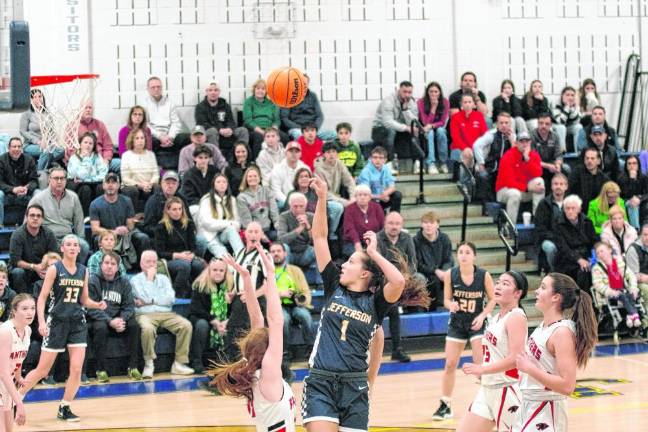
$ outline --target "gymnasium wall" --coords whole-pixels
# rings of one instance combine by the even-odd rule
[[[139,101],[149,75],[159,75],[173,100],[182,108],[182,117],[189,127],[193,125],[193,107],[202,97],[205,86],[212,80],[219,82],[232,106],[240,107],[253,81],[268,74],[273,68],[289,64],[300,68],[311,76],[311,89],[318,94],[325,114],[324,128],[333,128],[340,120],[351,120],[359,140],[370,136],[371,118],[380,99],[393,91],[400,80],[412,80],[418,98],[429,80],[440,81],[447,95],[457,88],[461,72],[472,69],[489,101],[498,94],[501,79],[512,78],[519,96],[536,77],[544,82],[546,94],[557,95],[566,83],[576,87],[584,78],[593,77],[614,120],[619,98],[623,67],[629,53],[641,51],[639,24],[647,16],[648,0],[99,0],[24,0],[24,15],[30,26],[32,75],[93,72],[102,75],[95,93],[96,115],[107,123],[114,137],[126,119],[128,108]]]

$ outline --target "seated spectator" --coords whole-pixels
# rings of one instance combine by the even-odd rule
[[[500,95],[494,98],[492,104],[492,122],[496,123],[500,113],[505,112],[511,116],[511,127],[514,133],[518,133],[524,131],[528,131],[523,117],[522,102],[515,94],[515,87],[513,81],[506,79],[502,81],[500,88]]]
[[[336,130],[337,136],[335,140],[339,158],[347,168],[354,179],[359,176],[366,163],[366,161],[359,145],[351,139],[352,127],[350,123],[343,122],[336,125]]]
[[[282,127],[290,136],[293,140],[297,140],[301,136],[303,127],[307,124],[314,124],[317,128],[319,138],[324,141],[334,140],[335,136],[333,131],[322,130],[324,115],[321,109],[320,103],[316,94],[309,90],[310,77],[304,73],[306,92],[304,98],[300,104],[291,108],[280,108],[280,116]]]
[[[636,300],[639,296],[639,291],[637,287],[637,281],[633,272],[629,271],[625,272],[626,266],[623,256],[612,256],[612,246],[604,242],[599,242],[595,246],[597,262],[592,269],[592,282],[593,288],[601,297],[609,299],[616,299],[623,306],[626,311],[626,326],[630,329],[641,326],[641,322],[639,314],[635,305]]]
[[[85,235],[84,216],[82,207],[78,197],[75,193],[66,189],[66,179],[67,177],[65,168],[56,167],[49,169],[49,186],[45,189],[33,196],[28,205],[29,208],[34,204],[40,205],[43,210],[43,226],[52,230],[59,244],[65,236],[69,234],[75,234],[78,238],[81,250],[77,257],[78,263],[85,263],[89,253],[89,246],[85,239]]]
[[[527,132],[522,132],[517,136],[516,146],[507,151],[501,159],[496,182],[496,196],[498,201],[506,204],[506,210],[512,222],[516,224],[520,203],[532,201],[532,210],[534,214],[539,202],[545,197],[545,186],[541,176],[542,172],[540,156],[537,152],[531,149],[531,139]]]
[[[91,133],[95,135],[96,140],[95,145],[95,152],[104,160],[110,171],[120,173],[120,159],[113,159],[113,141],[104,122],[93,117],[93,106],[92,102],[88,101],[81,116],[78,132],[79,140],[87,133]],[[67,147],[64,160],[68,163],[70,158],[75,152],[75,148]]]
[[[556,104],[552,106],[552,117],[555,124],[553,128],[558,137],[559,147],[562,153],[567,151],[567,140],[568,136],[572,137],[575,149],[575,144],[579,133],[582,129],[580,110],[576,98],[576,90],[570,86],[565,86],[561,93],[560,99]]]
[[[118,153],[120,157],[127,151],[126,144],[126,140],[131,131],[135,129],[140,129],[144,130],[146,138],[146,146],[147,150],[153,151],[152,136],[151,130],[148,125],[147,115],[145,109],[139,105],[135,105],[130,110],[126,126],[122,127],[119,132],[118,143]]]
[[[627,249],[625,259],[626,259],[627,269],[635,275],[637,280],[641,298],[644,305],[648,304],[648,224],[644,224],[641,228],[639,239]],[[645,340],[648,336],[648,315],[642,318],[642,336]]]
[[[270,176],[273,168],[285,159],[285,151],[279,139],[279,131],[273,126],[264,131],[264,140],[261,146],[261,150],[256,160],[256,164],[259,168],[261,172],[263,186],[269,187],[270,183]]]
[[[42,136],[40,116],[46,115],[45,111],[46,103],[43,93],[40,89],[30,89],[30,109],[22,114],[20,120],[20,132],[25,144],[24,148],[24,152],[33,158],[37,163],[37,170],[40,172],[47,170],[53,162],[58,162],[62,160],[65,154],[65,149],[43,140]]]
[[[231,158],[234,143],[239,142],[243,142],[247,144],[249,139],[249,134],[247,129],[243,127],[237,127],[231,108],[226,99],[220,97],[221,91],[220,85],[212,81],[206,89],[204,99],[196,105],[194,113],[196,124],[203,127],[206,131],[207,141],[217,146],[226,158]],[[253,160],[260,149],[253,149]]]
[[[622,198],[620,198],[620,188],[615,182],[609,181],[604,183],[597,198],[596,198],[589,203],[587,215],[592,222],[596,233],[600,236],[603,224],[609,219],[609,209],[613,206],[618,204],[624,212],[624,218],[625,216],[625,204]]]
[[[428,155],[426,161],[427,168],[429,174],[437,174],[440,170],[443,174],[448,172],[447,164],[448,154],[448,138],[446,130],[446,126],[449,116],[449,102],[443,95],[442,89],[439,83],[435,82],[431,82],[426,87],[425,92],[423,97],[417,101],[417,106],[419,119],[423,127],[423,132],[427,135],[428,149]],[[438,153],[438,170],[437,167],[437,151]]]
[[[123,184],[122,193],[130,198],[137,212],[141,212],[147,199],[153,194],[159,180],[159,175],[160,167],[158,166],[155,154],[145,149],[145,135],[142,130],[136,129],[129,134],[126,142],[128,150],[122,155],[121,176]]]
[[[204,145],[199,145],[193,150],[194,166],[187,171],[183,178],[181,192],[186,199],[189,206],[188,211],[194,219],[197,216],[200,199],[212,189],[213,180],[218,171],[216,167],[210,164],[212,157],[212,150],[208,147]]]
[[[90,256],[87,264],[87,268],[90,275],[100,273],[102,262],[104,256],[109,253],[115,253],[114,250],[117,243],[118,237],[113,231],[105,229],[101,229],[98,235],[98,242],[99,250]],[[123,262],[120,257],[119,261],[118,274],[125,277],[127,276],[127,270]]]
[[[583,156],[583,165],[578,165],[574,168],[569,176],[569,190],[568,194],[573,194],[579,196],[583,201],[583,207],[589,209],[590,202],[598,196],[604,183],[610,180],[608,176],[602,172],[599,168],[601,161],[599,152],[595,149],[586,149]]]
[[[11,310],[11,303],[13,298],[18,294],[8,286],[8,269],[4,266],[0,266],[0,324],[6,321],[10,318]]]
[[[227,166],[227,162],[216,145],[206,142],[206,135],[204,127],[198,125],[192,130],[191,137],[191,144],[187,145],[180,151],[178,167],[178,172],[181,177],[191,168],[194,166],[194,151],[199,145],[211,149],[211,157],[208,161],[210,165],[216,166],[217,172],[223,172]]]
[[[192,291],[188,317],[193,327],[190,355],[190,365],[197,374],[203,373],[205,369],[203,360],[206,349],[216,350],[216,358],[220,358],[224,350],[224,337],[228,331],[228,318],[229,304],[232,300],[233,278],[226,263],[219,259],[213,258],[192,285]]]
[[[417,271],[423,275],[427,281],[427,287],[432,303],[430,307],[430,312],[443,305],[443,283],[446,271],[453,267],[452,246],[451,241],[447,234],[446,234],[439,229],[440,223],[440,219],[433,210],[424,214],[421,218],[421,227],[413,239],[416,255]]]
[[[94,354],[97,382],[102,383],[110,382],[106,367],[106,352],[108,335],[126,337],[126,345],[129,356],[127,372],[128,377],[134,381],[142,380],[142,375],[138,369],[140,346],[140,328],[135,317],[135,306],[131,284],[125,275],[120,274],[118,269],[121,265],[119,256],[113,252],[106,252],[100,262],[100,271],[90,275],[88,289],[90,298],[98,302],[105,301],[107,306],[105,310],[89,309],[87,313],[89,336],[89,347]]]
[[[290,140],[288,134],[278,131],[281,125],[280,110],[267,96],[267,88],[265,80],[259,79],[252,84],[252,95],[245,99],[243,106],[243,122],[249,133],[250,142],[252,148],[262,148],[262,143],[265,138],[265,134],[269,128],[274,128],[277,132],[277,137],[281,142],[286,143]]]
[[[343,229],[343,254],[348,257],[355,252],[363,252],[363,236],[368,231],[378,232],[383,229],[384,221],[384,211],[380,205],[372,200],[372,192],[368,185],[360,184],[355,189],[354,196],[355,202],[346,207],[344,214]]]
[[[140,226],[141,230],[151,237],[153,237],[154,228],[162,218],[164,213],[164,206],[167,200],[174,196],[178,196],[183,202],[187,210],[189,207],[186,197],[179,191],[179,186],[180,182],[178,172],[171,170],[167,170],[162,177],[160,183],[160,187],[156,189],[146,202],[144,212],[144,218]]]
[[[584,127],[589,126],[592,122],[591,118],[593,111],[596,107],[601,105],[601,99],[597,91],[596,84],[594,80],[590,78],[586,78],[579,89],[580,101],[580,108],[582,116],[582,120],[581,121]]]
[[[568,175],[570,171],[568,166],[563,165],[563,150],[561,149],[560,138],[552,128],[552,121],[549,113],[540,113],[537,119],[537,128],[531,133],[532,145],[533,150],[537,151],[540,155],[543,172],[542,176],[546,186],[550,185],[552,177],[557,173],[562,172]]]
[[[239,194],[241,181],[245,172],[249,167],[253,160],[251,156],[249,148],[247,144],[241,142],[234,145],[233,153],[233,157],[228,164],[227,168],[225,169],[225,173],[229,181],[232,192],[236,196]]]
[[[413,136],[418,132],[410,126],[412,121],[418,119],[418,110],[415,99],[412,96],[413,86],[411,82],[407,81],[402,81],[399,85],[398,90],[394,93],[389,95],[382,100],[377,109],[373,122],[371,137],[375,146],[379,146],[385,149],[387,154],[386,157],[390,162],[393,158],[397,133],[403,133],[409,136]],[[388,169],[392,168],[390,163]]]
[[[357,179],[357,184],[360,185],[364,184],[370,187],[372,195],[372,199],[379,203],[383,209],[390,208],[391,211],[400,211],[402,196],[401,192],[395,189],[395,180],[390,170],[385,164],[387,157],[387,151],[381,147],[375,147],[371,152],[371,157],[368,164],[363,169],[360,175]]]
[[[118,193],[119,189],[119,177],[114,173],[109,173],[104,180],[103,185],[104,194],[93,201],[90,206],[90,225],[93,236],[97,236],[102,229],[111,230],[117,235],[118,245],[115,250],[121,258],[126,268],[130,269],[137,265],[137,259],[143,251],[150,248],[150,237],[135,227],[135,214],[132,202],[127,196]]]
[[[301,160],[301,146],[295,141],[289,141],[286,147],[285,159],[274,167],[270,175],[270,179],[269,186],[273,193],[279,208],[283,208],[286,202],[287,194],[292,190],[297,171],[303,168],[308,168]]]
[[[237,198],[237,207],[241,225],[245,229],[250,222],[257,222],[261,225],[263,232],[263,241],[267,242],[276,238],[276,233],[275,229],[279,216],[279,212],[275,198],[271,190],[261,185],[261,178],[259,168],[252,164],[245,172],[239,188],[240,192]]]
[[[581,212],[583,200],[575,195],[568,195],[563,202],[563,213],[557,218],[554,231],[558,259],[555,266],[557,272],[563,273],[573,278],[581,289],[589,293],[591,285],[590,264],[591,251],[597,241],[597,237],[591,220]]]
[[[214,178],[212,190],[200,199],[198,215],[198,235],[204,238],[207,243],[207,247],[214,257],[221,258],[227,251],[227,246],[231,248],[233,254],[237,254],[244,246],[239,234],[240,226],[236,196],[235,198],[230,192],[227,177],[222,174],[217,174]]]
[[[323,147],[323,156],[319,158],[315,161],[315,173],[326,181],[331,199],[345,207],[353,202],[353,198],[349,199],[341,197],[343,195],[352,197],[355,189],[355,182],[346,166],[339,160],[339,156],[336,144],[332,142],[326,142]]]
[[[44,211],[40,204],[30,204],[25,213],[25,222],[11,234],[9,250],[10,259],[9,264],[11,280],[11,286],[19,293],[33,293],[33,284],[40,279],[44,278],[47,268],[42,262],[42,257],[48,253],[59,250],[58,243],[53,231],[43,225]]]
[[[177,168],[177,156],[182,148],[189,143],[190,139],[187,133],[181,133],[183,126],[176,107],[174,103],[170,100],[168,95],[163,95],[162,81],[157,76],[151,76],[147,82],[147,95],[144,96],[142,105],[149,116],[149,125],[153,139],[153,150],[154,154],[169,153],[175,156],[174,164],[168,165],[163,168]]]
[[[488,130],[484,115],[479,111],[475,111],[475,100],[472,93],[467,93],[460,97],[462,110],[452,115],[450,119],[450,132],[452,140],[451,149],[451,159],[456,162],[463,162],[469,168],[474,166],[473,146],[477,139],[485,134]]]
[[[618,177],[620,169],[620,162],[616,150],[613,146],[606,144],[607,138],[605,128],[598,126],[594,126],[591,130],[591,135],[592,144],[588,144],[588,148],[591,148],[597,150],[600,156],[601,161],[600,170],[604,172],[611,180],[615,181]],[[581,153],[581,157],[584,155],[585,149]]]
[[[495,182],[499,168],[500,161],[505,153],[515,145],[515,135],[512,128],[512,118],[508,112],[503,112],[498,116],[495,130],[487,132],[476,140],[473,146],[474,157],[476,164],[477,181],[481,184],[477,185],[482,191],[482,195],[486,201],[494,201],[494,196]]]
[[[9,140],[8,151],[0,156],[0,227],[4,226],[5,210],[8,206],[26,208],[31,198],[38,186],[38,176],[35,163],[32,157],[23,153],[23,145],[20,138],[14,137]]]
[[[528,91],[522,100],[522,105],[523,117],[526,122],[528,131],[533,132],[533,130],[537,128],[537,122],[538,116],[542,113],[550,113],[551,111],[549,107],[548,101],[543,92],[543,83],[539,80],[533,80]]]
[[[165,260],[177,298],[189,298],[191,291],[191,283],[203,270],[205,263],[203,259],[195,255],[196,245],[196,230],[194,222],[190,220],[182,201],[177,197],[172,197],[167,200],[163,218],[155,229],[154,240],[154,246],[160,258]]]
[[[560,217],[568,184],[567,177],[561,173],[557,173],[552,177],[551,184],[551,194],[540,201],[535,211],[534,219],[536,238],[537,244],[544,254],[550,272],[555,272],[557,248],[554,229],[556,219]]]
[[[640,167],[640,162],[637,156],[631,155],[626,158],[623,170],[619,175],[618,184],[621,190],[621,197],[625,202],[627,214],[630,224],[639,230],[642,219],[641,215],[646,213],[645,208],[648,197],[648,177],[641,172]]]
[[[307,124],[302,127],[302,134],[297,141],[301,148],[301,159],[309,168],[312,172],[314,169],[314,163],[316,159],[322,155],[322,148],[323,144],[322,140],[317,137],[317,127],[313,124]]]
[[[108,172],[108,165],[102,157],[96,153],[96,137],[92,132],[88,132],[81,136],[78,150],[71,156],[68,162],[68,170],[67,174],[68,180],[67,188],[77,193],[85,215],[89,215],[89,206],[92,201],[103,193],[102,188],[102,182]]]
[[[606,120],[606,111],[604,107],[600,106],[595,106],[591,112],[591,123],[583,128],[578,134],[576,140],[576,150],[579,152],[588,147],[592,147],[594,143],[592,137],[592,131],[593,127],[598,126],[605,128],[606,138],[606,144],[612,146],[618,151],[622,151],[618,138],[616,130],[613,127],[609,126]]]
[[[289,262],[302,268],[306,268],[314,267],[315,262],[315,258],[312,239],[310,232],[312,224],[313,212],[306,212],[306,207],[307,201],[305,196],[298,192],[290,194],[289,201],[289,209],[281,214],[276,225],[277,231],[277,241],[286,244],[289,249]]]
[[[615,256],[624,257],[627,249],[637,240],[638,236],[637,232],[625,219],[625,211],[618,205],[610,206],[609,213],[609,220],[603,224],[601,234],[601,241],[609,244]]]
[[[131,279],[135,308],[136,319],[141,329],[141,342],[144,361],[144,369],[142,373],[142,378],[152,378],[155,370],[154,361],[156,359],[155,344],[158,328],[164,328],[176,336],[175,353],[175,359],[171,369],[171,374],[184,375],[192,375],[195,371],[186,365],[189,360],[188,355],[192,334],[192,327],[189,321],[171,310],[175,300],[170,280],[164,275],[157,273],[157,254],[150,249],[142,253],[140,264],[142,271]]]
[[[461,77],[460,89],[454,92],[449,96],[450,114],[451,117],[462,109],[462,96],[465,94],[472,94],[476,105],[476,109],[483,114],[485,118],[488,114],[487,99],[483,92],[478,89],[476,75],[472,72],[468,71],[463,73]]]

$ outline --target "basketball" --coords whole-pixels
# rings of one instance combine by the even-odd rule
[[[301,103],[305,97],[306,91],[306,79],[301,71],[293,67],[282,67],[271,72],[267,79],[267,96],[278,106],[284,108],[291,108]]]

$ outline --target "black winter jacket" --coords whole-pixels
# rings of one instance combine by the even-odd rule
[[[164,213],[164,206],[167,199],[160,188],[157,192],[150,196],[146,202],[144,212],[144,218],[142,224],[137,226],[150,237],[153,237],[155,228],[162,218]],[[179,197],[183,202],[189,218],[192,218],[188,210],[189,206],[187,198],[179,191],[174,196]]]
[[[168,260],[173,260],[173,253],[188,251],[195,252],[196,244],[196,230],[194,222],[190,220],[186,228],[182,228],[180,221],[173,221],[173,228],[171,233],[168,232],[164,224],[160,223],[154,228],[154,247],[159,257]]]
[[[534,221],[536,234],[537,244],[541,245],[544,240],[549,240],[555,242],[555,234],[554,230],[555,220],[559,218],[562,213],[562,210],[554,200],[553,195],[549,195],[542,200],[537,206],[534,217]]]
[[[189,206],[199,204],[200,200],[204,195],[212,190],[214,178],[219,171],[214,165],[209,165],[205,176],[203,176],[200,170],[194,166],[185,173],[182,180],[182,185],[181,192],[186,198]]]
[[[218,129],[225,128],[236,128],[236,122],[233,116],[231,108],[225,99],[219,98],[215,106],[211,106],[205,97],[200,103],[196,105],[195,112],[195,118],[196,124],[203,126],[205,129],[214,128]]]
[[[13,194],[12,189],[17,186],[28,186],[28,194],[31,195],[38,186],[38,176],[35,162],[33,158],[26,154],[21,155],[17,161],[12,160],[8,152],[0,155],[0,190],[6,194]]]
[[[497,117],[501,112],[505,112],[509,113],[513,117],[523,117],[522,103],[519,98],[514,95],[512,95],[508,102],[505,102],[501,95],[493,99],[492,105],[493,105],[492,117],[493,123],[497,123]]]
[[[87,313],[90,320],[103,321],[109,321],[118,317],[126,321],[134,316],[135,307],[132,286],[127,278],[117,273],[112,281],[105,280],[100,268],[98,273],[91,274],[89,280],[89,295],[91,299],[98,302],[105,301],[108,307],[104,310],[94,309],[88,309]]]
[[[586,213],[589,207],[589,202],[597,197],[601,190],[602,185],[609,180],[608,176],[599,170],[598,169],[596,175],[592,175],[583,165],[578,165],[569,176],[569,190],[568,195],[575,194],[579,196],[583,201],[582,212]]]
[[[565,216],[564,212],[556,219],[556,227],[554,228],[558,259],[556,265],[556,271],[568,274],[578,270],[579,267],[578,260],[582,258],[589,261],[593,247],[598,239],[591,221],[588,217],[583,214],[579,214],[577,225],[572,224]]]
[[[300,128],[307,124],[315,124],[319,130],[323,123],[324,117],[318,98],[312,91],[308,90],[302,102],[298,105],[292,108],[282,108],[280,111],[280,115],[282,126],[285,130],[296,128]]]
[[[449,269],[453,266],[452,247],[450,239],[445,233],[439,231],[437,239],[431,243],[423,234],[420,229],[413,239],[416,251],[417,265],[418,272],[421,273],[431,282],[437,278],[435,271],[436,269],[445,270]]]
[[[594,149],[598,150],[601,160],[600,170],[608,176],[610,180],[616,181],[619,174],[619,159],[615,147],[612,145],[605,145],[601,151],[593,144],[588,144],[588,147],[581,152],[579,160],[584,161],[585,152],[589,149]]]
[[[522,99],[523,119],[528,120],[537,119],[539,115],[543,113],[547,113],[551,114],[551,111],[549,107],[547,98],[545,96],[541,101],[540,99],[532,98],[534,104],[530,107],[526,100],[526,95]]]

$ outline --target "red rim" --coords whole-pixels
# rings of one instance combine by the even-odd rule
[[[54,75],[36,76],[32,76],[30,80],[31,87],[35,87],[47,85],[65,83],[70,82],[76,79],[86,80],[87,79],[94,79],[99,78],[99,74],[75,74],[71,75]]]

